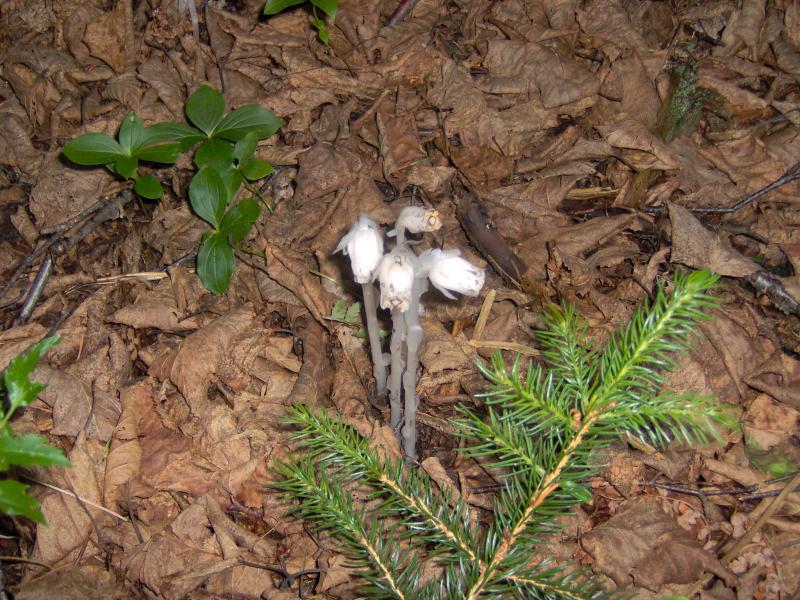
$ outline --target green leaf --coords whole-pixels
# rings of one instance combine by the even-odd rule
[[[336,16],[338,5],[338,0],[311,0],[311,3],[318,8],[319,8],[324,12],[333,20]]]
[[[145,131],[141,121],[135,112],[131,112],[123,121],[120,126],[118,134],[118,139],[121,146],[128,155],[133,155],[134,151],[140,147],[145,138]]]
[[[46,386],[40,383],[30,382],[29,377],[37,365],[42,355],[51,347],[61,341],[57,335],[43,339],[36,344],[25,354],[21,354],[12,359],[3,375],[11,413],[20,407],[29,405]]]
[[[226,233],[219,231],[205,235],[198,252],[197,261],[197,273],[206,288],[213,293],[217,295],[225,293],[229,286],[235,263],[234,252],[228,241]]]
[[[164,193],[160,182],[153,175],[144,175],[136,178],[134,186],[134,191],[142,198],[154,200],[160,199]]]
[[[318,37],[320,41],[326,45],[330,44],[329,43],[329,32],[325,24],[320,21],[320,23],[314,23],[318,30]]]
[[[298,5],[303,4],[306,0],[268,0],[263,10],[263,14],[270,15],[278,14],[287,8]]]
[[[166,142],[178,142],[183,152],[205,137],[202,133],[193,127],[185,124],[174,122],[157,123],[149,127],[145,128],[145,137],[142,146],[149,146]]]
[[[186,103],[186,112],[187,116],[192,123],[210,137],[222,119],[225,111],[225,100],[218,92],[208,85],[203,85],[196,90],[188,99]]]
[[[230,143],[219,139],[209,139],[201,144],[198,148],[194,157],[194,161],[198,168],[206,167],[211,167],[221,171],[227,170],[233,163],[233,154],[234,148]]]
[[[4,480],[0,482],[0,511],[9,516],[24,516],[34,521],[40,522],[44,522],[44,516],[38,509],[38,500],[26,492],[28,486],[12,480]]]
[[[358,301],[352,304],[348,304],[346,300],[339,298],[335,303],[331,311],[331,315],[327,318],[330,320],[352,325],[361,325],[361,318],[360,314],[361,310],[361,305]]]
[[[258,137],[254,131],[250,131],[242,138],[236,142],[233,152],[233,158],[241,162],[251,158],[255,150],[258,143]]]
[[[252,104],[243,106],[231,112],[222,120],[214,131],[214,136],[234,141],[239,141],[252,131],[257,135],[258,139],[264,139],[270,137],[279,130],[283,123],[277,116],[262,106]]]
[[[226,209],[229,198],[225,183],[217,170],[209,167],[202,167],[191,181],[189,188],[189,194],[192,207],[197,214],[216,229],[218,229]]]
[[[345,322],[353,325],[357,325],[361,323],[360,313],[361,309],[361,305],[358,301],[349,306],[345,314]]]
[[[138,161],[136,158],[124,156],[118,159],[114,164],[114,169],[117,174],[126,179],[132,179],[136,177],[138,166]]]
[[[4,471],[8,469],[10,465],[27,466],[37,465],[42,466],[58,465],[64,467],[72,466],[60,449],[47,444],[44,437],[32,434],[17,436],[6,431],[0,433],[0,470]]]
[[[254,158],[242,162],[239,167],[239,171],[250,181],[254,181],[265,177],[269,175],[273,172],[274,168],[271,164],[261,159]]]
[[[83,166],[102,165],[111,163],[127,154],[119,143],[104,133],[86,133],[68,143],[64,148],[63,153],[72,162]]]
[[[254,199],[243,199],[227,213],[223,219],[220,229],[221,233],[228,235],[235,241],[239,242],[245,238],[251,229],[253,224],[261,213],[260,205]]]
[[[174,164],[178,159],[182,151],[181,144],[177,143],[162,143],[162,144],[145,147],[139,149],[135,151],[134,155],[141,160],[151,162],[166,164]]]
[[[219,173],[220,174],[227,190],[229,201],[235,198],[243,182],[243,178],[241,174],[237,169],[231,167]]]

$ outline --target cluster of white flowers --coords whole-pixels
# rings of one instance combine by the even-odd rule
[[[430,249],[417,256],[405,239],[406,232],[414,233],[433,232],[442,227],[438,211],[421,207],[407,207],[402,210],[389,236],[397,236],[397,245],[384,256],[384,241],[378,226],[369,216],[362,214],[340,242],[336,249],[349,257],[355,281],[362,285],[377,390],[379,397],[386,388],[386,376],[380,344],[377,317],[377,304],[374,297],[374,280],[380,284],[380,306],[393,312],[393,332],[391,348],[391,375],[388,382],[391,414],[390,426],[399,432],[402,418],[402,438],[404,451],[410,460],[416,459],[416,374],[418,362],[417,351],[424,335],[418,319],[421,308],[420,298],[427,288],[428,281],[447,297],[453,299],[456,293],[477,297],[484,284],[485,272],[461,257],[459,250]],[[401,384],[406,394],[404,414],[400,406]]]
[[[460,257],[460,251],[455,249],[449,250],[432,249],[424,252],[418,257],[404,244],[400,244],[385,256],[383,238],[377,224],[368,216],[363,213],[335,249],[350,257],[351,267],[356,283],[365,284],[378,279],[381,290],[381,307],[406,311],[410,305],[414,279],[426,277],[446,298],[455,299],[454,293],[477,297],[485,281],[484,271]],[[416,233],[434,231],[442,227],[438,211],[416,207],[406,207],[401,213],[390,235],[400,230]]]

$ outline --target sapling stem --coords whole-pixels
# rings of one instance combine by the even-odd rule
[[[403,352],[403,346],[406,330],[406,326],[404,316],[400,309],[396,308],[392,310],[393,327],[390,345],[391,361],[389,384],[390,414],[390,426],[393,431],[399,431],[402,419],[401,391],[402,385],[402,376],[404,368]]]
[[[376,382],[376,392],[378,399],[383,398],[386,392],[387,377],[386,366],[384,363],[379,333],[379,325],[377,317],[377,304],[375,294],[374,283],[363,283],[362,287],[368,334],[373,365],[373,375]]]

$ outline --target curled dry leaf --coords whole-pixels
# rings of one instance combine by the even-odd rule
[[[714,556],[701,548],[697,541],[661,510],[658,499],[645,497],[634,500],[624,509],[582,537],[583,548],[594,558],[596,568],[613,579],[618,586],[627,587],[634,583],[656,592],[665,584],[694,582],[707,568],[719,574],[725,572]]]
[[[225,358],[233,349],[232,345],[238,337],[253,329],[255,316],[250,310],[240,309],[231,312],[217,319],[185,338],[178,349],[170,370],[170,379],[181,392],[195,415],[202,416],[210,406],[206,394],[212,376],[219,368]]]

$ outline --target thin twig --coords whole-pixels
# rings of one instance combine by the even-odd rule
[[[0,562],[18,562],[40,566],[49,570],[53,570],[52,566],[44,562],[29,558],[25,557],[18,556],[2,555],[0,558]]]
[[[791,167],[779,178],[756,191],[744,197],[731,207],[693,207],[688,209],[691,213],[708,214],[728,214],[733,213],[748,205],[753,203],[768,193],[790,182],[800,179],[800,161]],[[669,208],[664,204],[655,206],[645,206],[641,208],[641,211],[654,214],[666,212]]]
[[[269,571],[277,574],[283,578],[277,589],[284,590],[291,588],[295,581],[305,575],[309,575],[314,574],[318,575],[324,572],[320,569],[309,569],[303,570],[293,573],[289,573],[281,560],[281,566],[277,567],[260,563],[256,563],[240,558],[240,564],[250,567]]]
[[[117,519],[128,522],[128,518],[125,517],[103,506],[95,503],[77,495],[73,492],[63,489],[52,484],[46,483],[27,476],[22,476],[27,480],[38,485],[40,485],[76,499],[85,504],[102,511]]]
[[[134,530],[137,539],[140,544],[144,543],[144,539],[142,535],[136,519],[134,514],[131,499],[131,495],[130,491],[131,483],[130,478],[126,483],[126,509],[128,512],[129,518]]]
[[[399,4],[388,20],[386,26],[391,27],[395,26],[404,20],[407,15],[411,12],[417,3],[418,0],[402,0]]]
[[[733,560],[763,526],[782,506],[788,496],[800,483],[800,472],[798,472],[788,485],[775,497],[753,525],[745,534],[734,543],[721,559],[721,564],[726,565]]]
[[[23,324],[27,322],[31,315],[35,306],[41,295],[52,271],[54,261],[53,260],[52,254],[48,253],[45,257],[42,263],[31,287],[24,301],[20,312],[15,322],[16,325]]]

